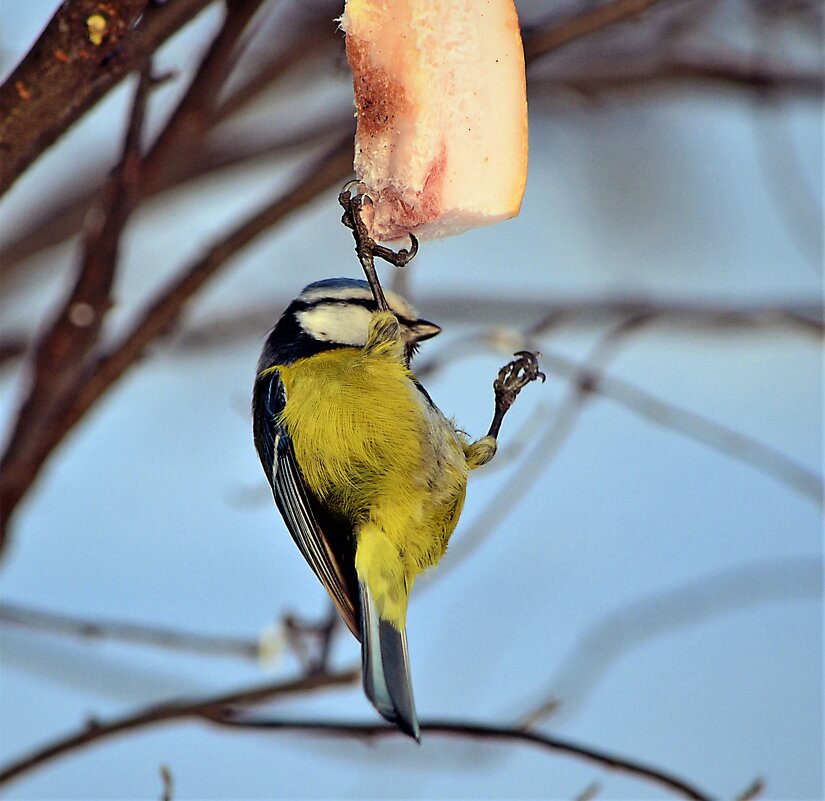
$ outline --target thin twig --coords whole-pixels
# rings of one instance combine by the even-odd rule
[[[527,494],[551,463],[570,435],[589,394],[582,380],[573,380],[567,394],[559,406],[553,419],[544,432],[534,443],[528,454],[519,464],[515,472],[498,493],[491,498],[477,516],[469,531],[462,532],[449,552],[449,558],[439,568],[423,578],[420,582],[424,588],[440,580],[475,551],[493,534],[500,524]],[[624,325],[610,330],[598,340],[580,369],[581,376],[603,370],[615,353],[615,349],[624,330]]]
[[[360,668],[327,674],[316,674],[289,681],[271,682],[232,692],[192,699],[179,699],[151,705],[138,711],[107,722],[94,720],[78,731],[54,741],[6,765],[0,772],[0,787],[57,758],[88,746],[93,743],[123,733],[174,720],[193,718],[213,720],[229,708],[252,705],[277,698],[301,694],[319,689],[351,686],[360,679]]]
[[[720,571],[681,583],[665,591],[653,593],[614,610],[583,630],[576,644],[563,659],[541,696],[519,720],[525,726],[536,726],[550,715],[567,720],[578,711],[613,664],[630,650],[657,638],[671,636],[680,630],[699,625],[711,619],[756,605],[801,600],[822,600],[822,566],[816,559],[800,558],[783,560],[770,560]]]
[[[545,352],[542,357],[550,373],[561,375],[569,380],[586,382],[591,391],[615,402],[644,419],[693,439],[754,468],[778,481],[821,507],[823,503],[823,486],[822,477],[777,450],[735,430],[675,404],[667,402],[623,379],[590,373],[581,374],[579,364],[559,354],[549,354]]]
[[[765,782],[761,777],[757,777],[754,781],[739,794],[735,797],[734,801],[753,801],[761,795],[765,789]]]
[[[236,657],[248,660],[257,660],[259,656],[259,644],[257,640],[234,637],[204,635],[161,627],[107,619],[91,619],[49,612],[11,603],[1,603],[0,608],[0,624],[46,632],[77,639],[117,641],[199,654]]]
[[[800,464],[783,453],[748,436],[696,413],[665,401],[628,381],[592,372],[581,373],[582,364],[541,347],[543,363],[549,375],[556,375],[570,382],[583,382],[588,391],[609,399],[644,419],[693,439],[737,460],[780,482],[821,507],[823,503],[823,484],[821,476]],[[501,332],[494,330],[474,336],[471,340],[481,349],[488,349],[488,343],[501,340]],[[439,356],[416,366],[416,373],[420,378],[442,367],[443,358]],[[535,340],[513,331],[511,335],[517,347],[535,347]],[[452,353],[451,362],[471,354],[472,350],[468,339],[460,354]],[[531,331],[544,330],[558,323],[547,321],[534,327]],[[635,329],[642,323],[637,321]]]
[[[305,674],[325,673],[329,671],[332,644],[341,619],[336,608],[331,602],[324,619],[320,621],[308,621],[301,619],[294,615],[287,615],[284,620],[287,639]]]
[[[174,789],[173,777],[171,771],[167,765],[160,765],[160,773],[162,784],[162,788],[161,801],[172,801],[173,797],[173,787]]]
[[[576,14],[555,17],[542,25],[525,31],[524,42],[525,59],[528,63],[552,51],[556,51],[573,42],[603,30],[614,25],[636,18],[663,0],[613,0],[592,8],[588,7]]]
[[[440,735],[464,737],[474,739],[530,744],[549,750],[570,755],[595,764],[602,768],[629,775],[664,787],[678,795],[698,801],[710,801],[711,797],[691,783],[665,770],[645,763],[568,740],[513,726],[433,719],[420,721],[421,735]],[[375,738],[392,737],[400,733],[397,728],[380,724],[368,724],[344,722],[308,721],[281,719],[239,719],[231,717],[222,717],[212,721],[219,724],[244,729],[297,731],[370,740]]]
[[[593,801],[598,795],[601,790],[601,786],[599,782],[594,781],[589,784],[575,797],[574,801]]]
[[[531,97],[538,97],[537,93],[563,89],[577,92],[587,97],[597,97],[624,91],[642,90],[649,94],[651,90],[673,88],[674,83],[680,82],[692,87],[708,87],[738,91],[747,90],[757,94],[757,99],[766,99],[765,93],[777,93],[797,99],[820,99],[825,89],[825,77],[816,69],[773,60],[756,61],[751,57],[734,52],[698,51],[673,54],[655,54],[634,60],[631,56],[610,58],[606,53],[599,64],[591,62],[578,69],[571,68],[534,77],[530,82]]]

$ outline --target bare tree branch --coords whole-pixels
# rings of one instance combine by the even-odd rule
[[[527,715],[519,726],[504,728],[512,735],[498,736],[503,727],[471,725],[472,733],[467,730],[468,724],[429,722],[421,729],[435,733],[456,733],[476,737],[533,740],[537,735],[546,747],[600,762],[605,766],[659,781],[668,775],[659,769],[642,766],[629,760],[532,732],[534,726],[561,702],[563,710],[569,715],[614,660],[632,646],[684,626],[696,625],[705,619],[753,604],[796,599],[821,597],[822,568],[815,559],[802,559],[779,563],[769,562],[726,571],[635,602],[607,616],[585,633],[551,684],[550,702],[544,701]],[[199,701],[155,705],[132,716],[107,724],[96,723],[90,731],[61,740],[60,751],[54,744],[38,752],[38,760],[22,770],[27,771],[58,756],[107,736],[175,718],[201,716],[214,723],[247,728],[273,728],[307,730],[371,737],[393,734],[393,728],[360,724],[338,724],[238,719],[227,707],[262,702],[275,687],[274,696],[328,685],[277,683]],[[120,624],[90,622],[24,610],[6,605],[0,612],[0,619],[60,630],[68,626],[72,635],[125,637],[163,646],[191,639],[197,651],[212,652],[213,646],[223,648],[219,640],[195,638],[191,635]],[[757,780],[742,797],[753,798],[763,787]],[[0,775],[0,784],[7,780],[4,773]],[[342,676],[358,676],[355,670]],[[10,775],[8,781],[21,773]]]
[[[0,772],[0,787],[60,757],[119,734],[175,720],[198,718],[210,723],[237,728],[262,729],[277,729],[369,738],[398,735],[397,728],[379,724],[339,723],[249,719],[239,718],[240,708],[279,698],[321,689],[353,685],[360,677],[360,669],[333,673],[316,673],[293,681],[269,683],[234,692],[190,700],[183,699],[153,705],[108,722],[92,721],[79,731],[57,740],[5,766]],[[528,743],[586,760],[605,768],[653,782],[687,798],[707,801],[710,797],[686,781],[660,768],[570,741],[517,727],[478,724],[459,721],[434,721],[422,722],[422,732],[510,742]]]
[[[141,70],[154,50],[213,0],[178,0],[158,5],[145,0],[118,0],[106,4],[109,14],[103,14],[105,27],[99,44],[90,27],[90,17],[101,16],[101,4],[95,0],[65,0],[43,33],[24,59],[0,89],[0,195],[6,192],[23,171],[82,115],[131,71]]]
[[[611,400],[645,419],[707,445],[738,460],[773,478],[821,507],[823,503],[823,482],[821,476],[798,463],[781,452],[735,430],[711,420],[699,414],[665,401],[627,381],[613,377],[589,373],[582,376],[576,363],[559,354],[544,353],[543,360],[549,371],[561,375],[569,380],[584,381],[588,390]]]
[[[81,730],[59,739],[8,764],[0,770],[0,787],[59,757],[116,735],[165,722],[190,718],[214,719],[229,708],[255,704],[326,688],[349,686],[356,683],[360,677],[360,669],[352,669],[334,673],[316,674],[289,681],[281,681],[257,685],[237,691],[195,699],[180,699],[149,706],[135,713],[126,715],[108,722],[91,720]]]
[[[812,557],[782,560],[770,560],[729,569],[684,582],[666,590],[633,601],[607,614],[583,630],[576,644],[547,683],[541,699],[520,719],[525,726],[536,726],[550,714],[567,720],[577,712],[612,666],[629,651],[653,639],[673,635],[680,630],[698,625],[708,620],[759,604],[806,600],[816,601],[822,598],[822,564]]]
[[[596,96],[619,91],[664,88],[675,82],[686,82],[692,85],[707,85],[733,89],[748,89],[755,92],[791,94],[797,97],[821,98],[825,89],[825,78],[819,70],[770,60],[758,61],[738,53],[717,52],[708,53],[694,52],[655,58],[647,58],[638,63],[605,59],[603,65],[589,64],[586,71],[565,70],[563,74],[534,77],[530,84],[532,92],[569,89],[587,96]]]
[[[417,303],[431,318],[452,323],[468,323],[483,319],[492,324],[506,325],[517,319],[538,319],[529,329],[530,336],[539,337],[564,327],[600,327],[604,325],[617,325],[628,319],[640,321],[636,325],[655,326],[698,332],[722,331],[749,332],[756,330],[785,329],[819,340],[825,336],[822,307],[816,303],[795,302],[751,303],[726,303],[674,301],[641,297],[580,299],[561,300],[554,302],[529,297],[515,298],[488,298],[467,293],[460,299],[446,295],[417,297]],[[263,303],[211,318],[207,322],[177,331],[174,343],[175,348],[198,350],[246,341],[271,326],[273,309],[283,308],[290,298],[274,297]],[[444,361],[428,359],[416,363],[416,374],[423,378]],[[11,338],[8,347],[12,353],[23,335],[19,334]],[[524,344],[524,335],[517,333],[513,335],[513,346]],[[444,358],[451,358],[448,348]]]
[[[252,639],[198,634],[161,627],[114,620],[90,619],[49,612],[11,603],[0,603],[0,624],[7,625],[70,637],[75,639],[116,641],[207,655],[238,657],[247,660],[256,660],[260,657],[259,641]]]
[[[172,773],[168,766],[164,765],[160,765],[160,772],[162,784],[162,790],[161,801],[172,801],[173,797],[173,791],[174,785]]]
[[[589,36],[611,26],[636,18],[663,0],[610,0],[593,8],[589,7],[571,16],[556,15],[539,27],[525,31],[524,43],[525,59],[529,62],[582,38]]]
[[[762,794],[765,789],[765,783],[763,779],[758,776],[754,781],[739,794],[736,796],[734,801],[752,801],[762,795]]]
[[[630,382],[589,370],[582,371],[582,365],[558,353],[553,353],[539,347],[542,352],[542,362],[549,375],[557,375],[570,382],[577,382],[589,393],[600,395],[615,402],[646,420],[679,433],[738,460],[769,476],[822,507],[823,503],[823,481],[820,475],[800,464],[783,453],[748,436],[696,413],[663,400]],[[492,330],[480,334],[465,342],[462,355],[470,355],[472,343],[485,350],[502,342],[502,331]],[[510,339],[508,346],[512,348],[536,347],[535,331],[547,329],[546,321],[534,327],[529,337],[514,331],[507,332]],[[444,354],[422,363],[416,370],[418,376],[423,377],[439,368]],[[633,324],[637,328],[644,325],[645,321],[640,319]],[[458,358],[453,350],[451,362]]]
[[[475,739],[531,744],[544,749],[569,755],[595,764],[602,768],[629,775],[659,785],[678,795],[697,801],[710,801],[711,796],[686,780],[658,767],[568,740],[513,726],[433,719],[420,721],[421,734],[465,737]],[[351,737],[368,740],[383,737],[393,737],[400,733],[396,727],[379,724],[271,719],[239,719],[222,715],[212,722],[236,728],[292,731]]]
[[[15,439],[10,443],[0,467],[0,542],[5,541],[10,521],[15,509],[39,474],[50,454],[74,426],[129,368],[137,362],[150,344],[169,330],[193,295],[240,250],[261,234],[332,186],[340,184],[351,171],[351,141],[347,139],[307,167],[290,186],[272,202],[250,217],[215,244],[205,255],[180,273],[179,277],[147,307],[128,333],[80,374],[67,393],[67,402],[53,413],[47,427],[37,427],[38,436],[28,438],[24,445]]]
[[[20,488],[19,480],[24,479],[25,456],[31,445],[49,425],[49,420],[65,401],[67,393],[82,371],[84,363],[97,344],[105,316],[111,305],[111,292],[118,261],[121,236],[137,200],[141,161],[140,138],[149,91],[153,81],[150,61],[140,77],[126,134],[121,161],[100,197],[97,212],[88,232],[76,282],[56,318],[37,344],[32,355],[32,374],[26,397],[20,408],[11,436],[0,464],[0,508],[11,502],[12,507]]]

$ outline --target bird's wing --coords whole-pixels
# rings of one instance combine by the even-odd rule
[[[293,446],[288,432],[279,420],[286,401],[285,389],[276,369],[257,378],[253,408],[253,425],[256,448],[271,486],[276,503],[289,530],[300,551],[330,595],[338,610],[352,632],[360,641],[361,635],[357,614],[358,602],[358,588],[354,567],[354,551],[351,528],[327,515],[305,483],[295,457]],[[319,523],[319,517],[334,538],[333,542]]]

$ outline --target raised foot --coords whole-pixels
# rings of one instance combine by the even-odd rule
[[[547,376],[539,369],[538,358],[539,354],[527,351],[520,351],[513,354],[518,357],[501,368],[493,385],[495,396],[495,410],[488,436],[497,437],[504,417],[523,387],[539,378],[544,382]]]
[[[505,405],[509,408],[522,388],[533,381],[540,378],[543,383],[546,379],[546,375],[539,369],[538,354],[526,351],[519,351],[513,355],[519,357],[501,368],[493,385],[496,398],[496,405]]]

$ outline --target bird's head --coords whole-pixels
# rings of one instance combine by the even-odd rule
[[[337,347],[362,347],[366,342],[371,318],[377,308],[371,289],[366,281],[346,278],[333,278],[315,282],[307,286],[288,306],[267,339],[261,358],[259,370],[275,364],[283,364]],[[420,342],[436,335],[442,331],[438,325],[420,318],[407,301],[396,293],[384,290],[388,305],[399,321],[408,361],[415,352]]]

